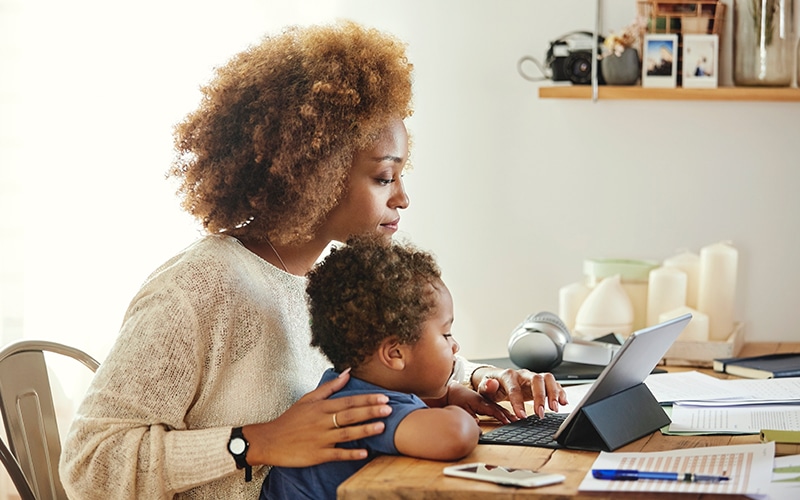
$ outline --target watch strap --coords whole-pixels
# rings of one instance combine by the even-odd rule
[[[235,461],[237,468],[245,470],[245,481],[249,483],[252,479],[252,467],[247,462],[246,457],[249,447],[249,443],[244,436],[242,431],[242,427],[236,427],[232,429],[229,441],[229,450]],[[241,439],[244,443],[244,450],[239,453],[234,453],[230,448],[230,442],[235,439]]]

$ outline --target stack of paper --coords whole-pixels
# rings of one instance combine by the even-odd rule
[[[729,476],[729,481],[713,482],[692,482],[653,480],[628,481],[595,479],[590,470],[578,488],[582,491],[625,491],[691,493],[742,494],[757,500],[800,498],[800,455],[775,457],[775,441],[749,445],[735,445],[639,453],[601,452],[593,465],[593,469],[635,469],[644,471],[692,473]],[[671,416],[672,424],[661,431],[668,434],[728,434],[737,433],[758,434],[761,429],[800,430],[800,378],[737,380],[723,380],[693,371],[650,375],[645,382],[651,392]]]
[[[723,380],[694,371],[651,375],[645,383],[658,401],[665,405],[671,404],[671,424],[663,432],[671,434],[678,433],[705,434],[722,433],[758,434],[763,429],[790,430],[800,430],[800,378],[737,380]]]

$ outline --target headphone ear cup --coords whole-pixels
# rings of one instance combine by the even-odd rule
[[[571,341],[571,335],[567,326],[555,313],[544,311],[538,313],[532,317],[532,321],[547,323],[553,326],[556,330],[558,332],[554,341],[563,345]]]
[[[544,311],[528,317],[512,333],[508,347],[510,360],[518,366],[537,372],[548,371],[561,363],[563,355],[564,346],[572,340],[568,329],[558,316],[550,312]]]

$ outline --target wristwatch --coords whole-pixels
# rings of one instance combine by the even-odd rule
[[[231,435],[228,444],[228,450],[235,460],[237,468],[245,470],[245,481],[248,482],[252,480],[252,467],[247,462],[246,457],[249,446],[248,442],[245,438],[242,431],[242,427],[237,427],[232,429]]]

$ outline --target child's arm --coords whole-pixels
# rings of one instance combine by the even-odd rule
[[[395,446],[401,454],[419,458],[448,461],[459,459],[469,454],[477,444],[481,431],[474,417],[460,407],[451,405],[443,408],[425,408],[416,410],[407,415],[399,424],[395,433]]]
[[[448,393],[440,399],[433,399],[427,398],[422,400],[430,407],[440,408],[451,404],[461,407],[475,417],[482,415],[493,417],[503,424],[519,419],[508,410],[494,401],[490,401],[474,391],[458,383],[451,383],[448,389]]]

